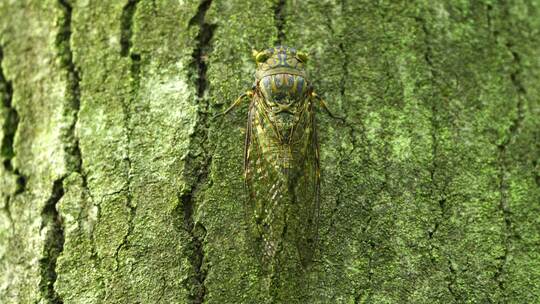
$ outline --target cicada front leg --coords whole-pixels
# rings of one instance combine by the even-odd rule
[[[329,109],[326,104],[324,100],[317,94],[315,92],[311,92],[311,97],[318,100],[320,106],[331,118],[338,119],[344,121],[346,120],[342,117],[335,116]]]
[[[252,98],[254,93],[252,90],[248,90],[237,98],[226,110],[214,116],[214,118],[217,117],[222,116],[227,114],[239,105],[243,100],[247,98],[250,99]]]

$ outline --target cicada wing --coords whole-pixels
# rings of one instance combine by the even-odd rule
[[[288,204],[284,203],[288,194],[286,178],[281,171],[281,166],[279,162],[279,147],[275,139],[275,127],[260,107],[260,95],[255,95],[249,110],[244,158],[245,180],[248,198],[247,209],[248,220],[252,221],[250,229],[254,237],[261,245],[261,252],[264,259],[272,259],[281,244],[281,237],[285,228]]]
[[[316,247],[318,235],[320,187],[319,151],[317,133],[317,129],[315,113],[311,104],[307,103],[300,119],[297,127],[291,137],[293,141],[290,146],[296,151],[292,154],[295,155],[294,165],[295,169],[290,179],[290,187],[295,199],[292,210],[294,222],[291,221],[291,227],[295,227],[295,237],[300,259],[304,265],[308,264],[312,259]]]
[[[246,218],[246,222],[249,227],[249,231],[252,237],[259,241],[260,237],[260,232],[257,224],[260,220],[261,216],[260,211],[256,209],[258,187],[255,183],[255,181],[261,180],[263,176],[256,169],[261,162],[261,150],[258,143],[254,129],[256,110],[254,107],[255,101],[251,101],[248,113],[244,152],[244,179],[247,198],[247,205],[245,206]]]
[[[292,248],[298,252],[299,257],[303,264],[307,264],[311,259],[316,245],[319,203],[319,161],[315,114],[310,101],[306,101],[303,109],[298,115],[296,124],[289,135],[289,142],[283,142],[283,136],[279,132],[279,128],[269,117],[260,96],[256,93],[249,111],[244,158],[245,176],[248,199],[248,221],[253,222],[251,230],[259,241],[262,255],[264,259],[273,259],[279,251],[287,256],[291,251],[286,249]]]

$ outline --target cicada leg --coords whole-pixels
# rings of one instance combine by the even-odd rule
[[[345,119],[342,117],[335,116],[329,109],[326,104],[324,100],[317,94],[315,92],[311,92],[311,96],[319,101],[319,104],[324,111],[332,118],[337,119],[344,121]]]
[[[253,91],[249,90],[250,91],[247,91],[241,95],[224,111],[214,116],[214,118],[217,117],[228,114],[231,111],[241,103],[243,99],[253,97]]]

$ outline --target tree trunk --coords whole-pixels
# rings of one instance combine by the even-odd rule
[[[540,299],[540,5],[539,1],[357,1],[241,0],[165,1],[5,0],[0,3],[0,72],[1,122],[0,303],[537,303]],[[292,260],[282,269],[265,272],[250,247],[246,229],[242,164],[246,105],[229,116],[213,117],[251,85],[255,68],[250,49],[263,49],[280,43],[310,52],[309,78],[335,114],[346,117],[343,123],[318,114],[322,174],[319,239],[313,262],[305,268]]]

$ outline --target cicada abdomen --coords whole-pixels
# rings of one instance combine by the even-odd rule
[[[247,212],[253,232],[260,243],[264,259],[273,259],[280,252],[285,250],[290,253],[293,246],[301,262],[306,265],[311,259],[316,245],[319,204],[320,172],[315,107],[316,102],[326,110],[324,103],[313,91],[307,78],[304,68],[307,58],[305,54],[284,46],[280,46],[259,52],[254,51],[257,67],[253,89],[240,97],[225,113],[229,112],[245,97],[251,97],[248,114],[244,158],[244,172],[248,199]]]

